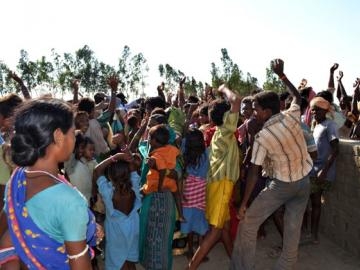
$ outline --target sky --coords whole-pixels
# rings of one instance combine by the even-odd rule
[[[212,61],[220,65],[221,48],[226,48],[231,59],[238,64],[244,75],[248,72],[259,80],[260,88],[265,80],[265,70],[273,58],[282,58],[285,62],[285,72],[290,80],[297,86],[302,78],[306,78],[316,92],[326,89],[328,80],[330,67],[336,62],[344,73],[343,83],[348,93],[353,93],[352,85],[356,77],[360,77],[360,58],[357,54],[360,42],[360,29],[358,20],[360,8],[360,1],[354,0],[188,0],[179,1],[175,0],[104,0],[100,1],[88,0],[13,0],[1,2],[0,60],[15,70],[22,48],[28,52],[30,60],[35,60],[44,55],[50,56],[52,47],[57,53],[73,52],[87,45],[93,50],[97,59],[115,66],[125,45],[129,46],[132,53],[136,54],[142,52],[150,67],[145,92],[149,95],[156,93],[156,87],[162,80],[159,75],[158,65],[167,63],[199,81],[211,82],[210,70]]]

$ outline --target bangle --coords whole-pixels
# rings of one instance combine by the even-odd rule
[[[90,246],[86,245],[85,249],[81,252],[77,254],[73,255],[67,255],[68,259],[73,260],[71,259],[75,259],[75,260],[79,258],[80,257],[81,257],[86,254],[87,250],[88,252],[89,247]]]
[[[280,78],[280,80],[285,80],[283,79],[287,78],[285,74],[283,74]]]

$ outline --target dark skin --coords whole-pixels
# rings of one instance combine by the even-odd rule
[[[214,226],[210,226],[210,231],[206,235],[203,241],[197,250],[195,254],[189,264],[188,269],[192,270],[197,269],[200,264],[216,243],[220,240],[223,242],[227,253],[230,258],[231,256],[233,247],[232,242],[230,236],[230,221],[226,221],[223,228],[217,228]],[[224,84],[219,87],[217,91],[221,94],[226,96],[231,106],[230,111],[233,113],[239,113],[240,110],[241,98],[239,97],[233,92],[229,89]]]
[[[334,75],[335,70],[339,67],[339,64],[335,63],[334,63],[332,67],[331,65],[329,78],[328,85],[328,89],[330,89],[330,92],[333,94],[335,90]]]
[[[247,210],[247,205],[258,178],[258,174],[260,173],[261,167],[252,163],[251,162],[247,178],[247,184],[245,190],[244,197],[238,212],[237,216],[239,220],[243,220],[245,216],[246,208]],[[287,90],[292,97],[292,103],[296,104],[300,106],[301,102],[301,98],[300,94],[292,83],[287,78],[284,73],[284,62],[280,59],[276,59],[271,62],[271,67],[275,74],[277,74],[282,80],[286,86]],[[272,116],[272,112],[268,109],[264,109],[256,102],[254,102],[253,105],[255,113],[255,116],[259,123],[264,123]]]
[[[311,230],[313,241],[315,244],[319,243],[318,236],[319,226],[321,211],[321,200],[322,190],[311,194],[310,196],[312,205],[311,222]],[[322,169],[318,173],[315,181],[319,184],[323,184],[326,180],[326,178],[328,171],[338,155],[339,149],[339,139],[335,139],[329,142],[331,147],[331,152],[326,161]],[[320,123],[326,120],[326,115],[327,111],[323,109],[314,106],[311,111],[317,123]]]
[[[29,100],[31,97],[30,93],[28,89],[21,78],[14,72],[10,71],[9,73],[9,77],[16,81],[20,87],[22,93],[25,99]]]

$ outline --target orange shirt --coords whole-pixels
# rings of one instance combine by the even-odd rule
[[[146,182],[143,187],[143,193],[147,194],[158,191],[159,175],[159,170],[170,169],[175,169],[176,163],[176,159],[180,152],[178,148],[171,145],[167,145],[156,149],[149,154],[149,157],[155,159],[156,165],[157,170],[150,168],[147,177]],[[172,192],[177,191],[177,185],[175,180],[171,178],[165,176],[162,187],[168,189]]]

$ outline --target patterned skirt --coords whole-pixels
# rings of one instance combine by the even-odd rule
[[[175,204],[173,196],[171,192],[168,191],[164,192],[155,192],[145,196],[140,213],[140,262],[143,267],[148,270],[165,270],[172,269],[172,245],[175,222]]]

